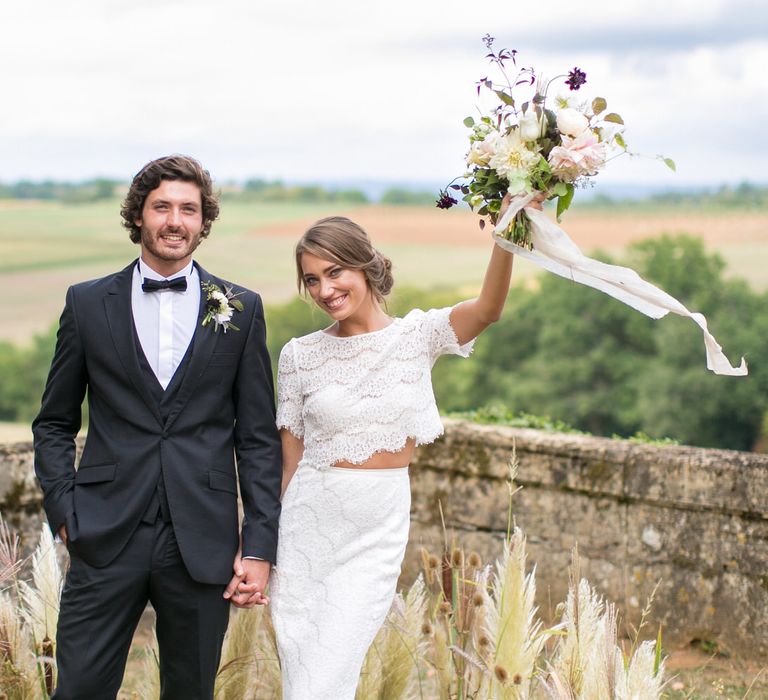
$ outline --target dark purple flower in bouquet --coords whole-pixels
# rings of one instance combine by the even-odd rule
[[[436,202],[436,207],[442,209],[448,209],[457,204],[457,200],[448,193],[447,190],[440,190],[439,197]]]
[[[576,67],[571,71],[569,72],[567,80],[564,82],[569,86],[570,90],[578,90],[582,85],[586,83],[586,73]]]

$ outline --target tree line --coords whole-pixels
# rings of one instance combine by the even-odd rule
[[[735,185],[722,185],[714,189],[707,188],[692,190],[671,190],[652,194],[640,199],[630,199],[611,196],[607,194],[598,194],[583,204],[597,208],[619,208],[654,207],[681,208],[689,210],[709,209],[713,208],[744,211],[764,211],[768,205],[768,187],[745,182]]]
[[[744,182],[735,186],[723,185],[715,189],[701,189],[688,191],[674,190],[652,194],[639,199],[629,199],[600,193],[583,202],[583,206],[599,208],[632,208],[648,206],[693,209],[713,208],[764,211],[768,204],[768,187]],[[372,200],[362,189],[352,188],[337,189],[315,184],[288,184],[279,179],[251,178],[241,183],[229,182],[220,187],[223,199],[259,202],[330,202],[346,204],[370,204]],[[48,180],[38,181],[24,180],[0,185],[0,199],[57,201],[75,204],[101,201],[120,197],[127,189],[129,183],[107,178],[96,178],[80,182],[72,182]],[[429,206],[435,203],[438,192],[398,186],[386,188],[377,201],[382,204],[401,206]]]
[[[260,202],[370,204],[372,199],[363,191],[355,188],[336,189],[314,184],[288,184],[276,179],[251,178],[242,183],[225,183],[221,188],[221,195],[224,200],[231,201]],[[81,204],[113,199],[122,196],[128,187],[127,183],[106,178],[98,178],[79,182],[67,182],[51,180],[36,181],[24,180],[7,184],[0,183],[0,199],[55,201],[70,204]],[[382,204],[401,205],[429,205],[434,203],[436,194],[429,192],[415,192],[406,188],[392,187],[384,191],[379,200]]]
[[[726,278],[721,257],[707,252],[700,240],[685,236],[665,236],[632,245],[622,261],[681,300],[689,309],[702,311],[733,362],[745,355],[751,373],[744,378],[716,376],[706,370],[700,330],[689,320],[671,315],[655,322],[606,296],[553,275],[539,276],[536,287],[513,286],[502,318],[478,339],[471,359],[443,358],[434,366],[434,381],[438,404],[443,412],[482,410],[487,415],[514,415],[520,412],[544,416],[596,435],[628,437],[640,433],[656,438],[671,438],[686,444],[744,450],[768,449],[768,381],[768,294],[754,291],[742,280]],[[0,342],[0,421],[29,421],[35,414],[55,342],[54,328],[23,348]],[[291,338],[328,325],[326,316],[299,298],[267,309],[269,348],[276,368],[279,350]],[[400,316],[415,307],[425,308],[449,305],[461,299],[455,289],[428,290],[398,289],[389,303],[389,313]]]

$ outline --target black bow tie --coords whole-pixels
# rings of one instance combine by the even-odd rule
[[[187,282],[186,277],[179,277],[168,280],[157,280],[146,278],[143,279],[142,290],[145,292],[153,292],[166,289],[169,289],[173,291],[186,291],[187,287]]]

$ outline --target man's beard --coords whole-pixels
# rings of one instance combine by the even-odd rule
[[[182,236],[185,243],[189,243],[189,247],[174,249],[161,248],[158,244],[159,240],[162,235],[174,234],[167,229],[162,229],[154,236],[143,227],[141,229],[141,244],[148,252],[159,260],[170,261],[180,260],[194,253],[203,239],[199,233],[197,239],[191,242],[191,237],[187,232],[176,234]]]

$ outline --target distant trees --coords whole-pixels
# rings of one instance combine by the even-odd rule
[[[362,190],[352,189],[333,190],[317,185],[286,185],[278,180],[250,179],[241,187],[224,187],[222,194],[224,198],[254,201],[301,202],[336,202],[346,204],[364,204],[369,202],[368,198]],[[10,184],[0,184],[0,199],[43,200],[53,200],[68,203],[85,203],[114,198],[127,188],[127,184],[103,178],[99,178],[79,183],[61,182],[50,180],[36,182],[25,180]]]
[[[47,333],[36,336],[29,345],[22,347],[15,346],[6,342],[0,342],[0,421],[27,422],[33,418],[39,409],[41,395],[52,357],[55,343],[56,327],[52,327]]]
[[[80,203],[93,202],[112,198],[116,196],[116,187],[120,185],[118,181],[102,178],[98,178],[78,183],[66,182],[59,182],[51,180],[36,182],[24,180],[11,184],[0,184],[0,199],[43,200],[55,200],[70,203]]]
[[[380,201],[382,204],[415,206],[420,205],[429,205],[434,206],[437,198],[436,192],[415,191],[411,189],[398,187],[394,187],[386,190],[382,195]]]
[[[725,185],[713,190],[703,189],[696,191],[684,191],[674,190],[653,194],[641,199],[630,199],[615,197],[601,193],[596,195],[591,201],[583,204],[598,207],[636,207],[661,206],[692,209],[712,208],[750,210],[759,209],[764,210],[768,205],[768,187],[743,182],[737,186]]]
[[[722,259],[706,253],[699,239],[666,236],[637,244],[630,249],[629,262],[641,274],[681,300],[690,309],[705,312],[713,330],[734,362],[744,353],[751,368],[747,378],[718,377],[705,369],[701,333],[689,320],[671,315],[659,321],[648,319],[600,293],[551,275],[542,276],[539,291],[514,290],[502,321],[489,329],[478,341],[475,362],[468,365],[470,391],[462,397],[453,393],[443,398],[442,407],[461,410],[498,402],[514,410],[547,415],[596,434],[628,436],[640,431],[656,438],[669,437],[691,444],[749,450],[760,440],[768,403],[768,352],[764,340],[768,331],[768,295],[751,291],[743,281],[724,279]]]
[[[349,204],[365,204],[369,201],[364,192],[354,189],[333,190],[317,185],[287,185],[279,180],[270,181],[258,178],[247,180],[241,191],[225,191],[223,196],[230,198],[245,199],[251,201],[306,202],[335,202]]]
[[[734,209],[765,209],[768,205],[768,187],[744,182],[736,186],[724,185],[714,190],[704,189],[696,191],[669,191],[650,195],[641,199],[628,199],[600,193],[581,205],[601,208],[662,206],[693,209],[709,208]],[[278,179],[252,178],[242,183],[223,184],[222,197],[230,199],[242,199],[250,201],[307,202],[336,202],[344,204],[370,204],[370,199],[361,189],[351,188],[336,189],[314,184],[296,185],[287,184]],[[0,183],[0,199],[51,200],[75,203],[93,202],[118,197],[127,187],[127,183],[107,178],[96,178],[80,182],[68,182],[49,180],[37,181],[23,180],[8,184]],[[434,206],[437,192],[402,186],[394,186],[386,189],[378,200],[381,204],[399,206]]]
[[[506,412],[525,412],[549,417],[595,434],[631,436],[639,431],[655,438],[671,437],[688,444],[747,450],[768,444],[768,295],[751,290],[742,280],[725,279],[721,257],[706,252],[700,240],[684,236],[666,236],[637,243],[629,249],[626,261],[644,276],[680,299],[689,309],[702,311],[733,362],[744,354],[751,370],[748,377],[720,377],[706,370],[700,330],[689,320],[672,315],[654,322],[605,295],[552,275],[541,275],[537,289],[513,287],[502,319],[478,339],[472,359],[441,358],[432,371],[439,407],[444,412],[499,406]],[[36,413],[56,338],[54,329],[22,348],[0,342],[0,421],[27,421]],[[281,347],[291,338],[328,325],[328,318],[311,304],[299,300],[267,309],[269,347],[275,369]],[[461,297],[453,290],[429,291],[396,288],[388,311],[401,316],[413,307],[439,307],[455,303]]]

